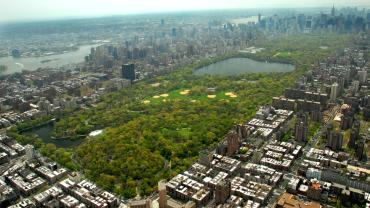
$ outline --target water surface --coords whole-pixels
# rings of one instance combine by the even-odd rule
[[[237,75],[247,73],[256,73],[260,72],[264,73],[277,72],[289,72],[294,70],[295,68],[292,64],[273,63],[256,61],[248,58],[230,58],[201,68],[195,71],[195,75],[205,75],[203,74],[218,75],[224,76]]]
[[[73,64],[84,62],[84,57],[90,53],[91,48],[99,46],[99,43],[94,45],[88,45],[80,46],[78,50],[64,53],[60,54],[38,57],[13,58],[12,56],[4,57],[0,57],[0,65],[5,65],[7,68],[7,70],[0,74],[11,74],[16,72],[20,72],[23,70],[29,70],[33,71],[39,68],[49,67],[56,68],[68,65]]]
[[[49,124],[44,125],[25,132],[22,134],[35,134],[45,143],[51,143],[56,145],[57,147],[62,148],[71,148],[75,147],[79,145],[83,142],[84,139],[76,140],[72,141],[67,139],[56,139],[52,137],[52,133],[54,128],[54,124],[53,123],[49,123]]]

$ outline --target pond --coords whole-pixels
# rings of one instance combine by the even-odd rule
[[[197,75],[203,75],[207,74],[214,75],[229,76],[234,75],[238,75],[246,73],[257,73],[261,72],[265,73],[276,72],[289,72],[295,69],[294,65],[288,64],[277,63],[263,62],[257,61],[247,58],[231,58],[206,66],[196,70],[195,73]]]
[[[74,140],[74,141],[66,139],[56,139],[52,137],[52,133],[54,128],[54,123],[51,123],[44,125],[25,132],[23,132],[23,134],[28,135],[32,134],[36,134],[44,143],[51,143],[56,145],[57,147],[62,148],[72,148],[77,146],[81,144],[84,140],[85,139]]]

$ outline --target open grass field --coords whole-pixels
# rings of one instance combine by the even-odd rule
[[[153,95],[152,97],[148,97],[141,101],[145,104],[162,104],[163,102],[172,101],[182,101],[187,102],[194,103],[198,101],[225,101],[229,102],[236,101],[239,99],[238,95],[233,92],[229,91],[216,91],[218,90],[206,92],[200,95],[201,94],[193,94],[191,90],[185,89],[179,89],[181,90],[176,90],[168,92],[169,93],[164,93]]]

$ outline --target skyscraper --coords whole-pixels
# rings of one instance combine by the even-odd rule
[[[127,79],[129,79],[131,82],[135,80],[136,77],[135,72],[135,68],[134,64],[124,64],[126,65],[122,65],[122,78]]]
[[[332,132],[332,131],[327,134],[327,146],[331,148],[334,151],[340,150],[342,148],[343,140],[343,134],[340,132]]]
[[[336,97],[337,99],[338,91],[338,83],[334,82],[336,83],[334,83],[331,85],[330,98],[331,101],[335,101]]]
[[[367,71],[365,70],[361,70],[363,71],[358,71],[359,81],[361,83],[365,83],[367,79]]]
[[[240,137],[238,133],[234,131],[232,131],[227,134],[227,155],[230,156],[231,156],[239,149],[241,141]]]
[[[302,142],[306,142],[307,141],[308,129],[308,128],[306,124],[303,120],[298,120],[295,125],[295,137],[296,141]]]
[[[358,136],[358,132],[354,129],[351,130],[351,131],[349,140],[347,146],[350,148],[355,148],[356,146],[356,140]]]
[[[339,94],[343,93],[345,86],[345,81],[344,77],[340,76],[338,78],[338,92]]]
[[[212,154],[207,150],[203,150],[199,152],[199,163],[207,167],[210,167],[210,163],[212,160]]]
[[[357,92],[358,92],[359,88],[359,81],[355,80],[352,82],[352,86],[354,87],[354,91]]]
[[[172,37],[176,37],[177,35],[177,29],[176,28],[172,28]]]
[[[334,4],[331,10],[331,16],[335,16],[335,9]]]
[[[360,127],[361,125],[360,121],[356,120],[354,120],[353,124],[352,129],[356,130],[358,133],[360,131]]]
[[[356,153],[356,157],[360,160],[362,160],[364,155],[364,153],[365,143],[363,139],[361,139],[357,145]]]
[[[346,130],[352,127],[353,121],[353,116],[349,115],[348,116],[348,112],[347,114],[343,115],[341,119],[340,126],[340,127],[342,130]]]
[[[215,190],[215,203],[217,204],[221,204],[225,203],[228,198],[229,198],[231,190],[231,185],[229,181],[222,181],[216,185]]]
[[[166,182],[163,180],[162,180],[158,182],[158,187],[159,197],[158,201],[159,205],[159,208],[166,208],[167,206],[167,199]]]

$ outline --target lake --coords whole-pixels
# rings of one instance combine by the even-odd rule
[[[261,72],[265,73],[276,72],[289,72],[295,69],[294,65],[288,64],[277,63],[263,62],[257,61],[247,58],[230,58],[198,69],[193,72],[197,75],[203,75],[207,74],[214,75],[228,76],[233,75],[238,75],[246,73],[256,73]]]
[[[54,128],[54,123],[50,123],[43,126],[35,128],[31,130],[22,133],[26,135],[32,134],[36,134],[44,143],[51,143],[56,145],[57,147],[62,148],[72,148],[77,146],[81,144],[84,140],[85,139],[74,140],[74,141],[66,139],[56,139],[52,138],[52,132]]]
[[[96,44],[92,45],[88,45],[80,46],[78,50],[64,53],[60,54],[38,57],[13,58],[12,56],[4,57],[0,57],[0,65],[4,65],[8,68],[6,71],[0,74],[11,74],[16,72],[20,72],[23,70],[29,70],[33,71],[39,68],[49,67],[56,68],[63,66],[84,62],[84,57],[89,54],[92,47],[96,47],[102,44]]]

